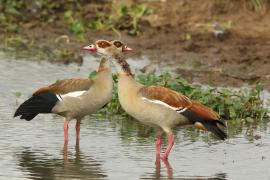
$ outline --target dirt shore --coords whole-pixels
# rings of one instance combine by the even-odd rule
[[[205,0],[203,5],[199,0],[192,1],[182,0],[169,0],[165,1],[153,2],[142,1],[155,11],[151,14],[146,16],[140,21],[141,27],[139,36],[130,36],[123,32],[116,33],[113,31],[87,31],[86,35],[87,41],[92,42],[98,39],[120,39],[136,50],[133,55],[136,56],[148,56],[152,64],[159,64],[160,67],[170,66],[174,67],[175,72],[181,75],[192,82],[198,82],[211,85],[226,86],[240,86],[244,84],[255,84],[259,83],[263,84],[266,89],[270,90],[270,12],[266,10],[254,11],[247,9],[240,3],[214,3],[210,0]],[[41,24],[36,21],[26,21],[21,24],[20,36],[24,39],[19,41],[24,44],[16,47],[16,52],[26,48],[30,50],[35,49],[48,54],[53,51],[64,49],[64,53],[59,51],[62,58],[66,64],[75,61],[81,63],[80,51],[77,49],[88,42],[82,42],[69,32],[64,22],[60,19],[51,23]],[[99,9],[106,11],[108,4],[103,2],[98,4],[90,4],[85,7],[81,7],[82,13],[88,14],[95,13]],[[217,22],[226,30],[223,35],[216,37],[212,26],[213,22]],[[17,36],[19,34],[9,33],[1,35],[1,39]],[[31,47],[25,45],[31,42],[33,42]]]

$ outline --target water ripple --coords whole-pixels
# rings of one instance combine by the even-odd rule
[[[41,115],[29,122],[17,118],[13,120],[13,114],[17,106],[27,98],[36,87],[50,83],[58,79],[80,76],[86,78],[91,68],[89,64],[79,69],[73,65],[69,66],[59,66],[41,62],[37,63],[25,61],[0,61],[0,80],[1,84],[0,105],[0,170],[0,179],[127,179],[269,179],[270,138],[269,123],[253,131],[261,136],[257,139],[249,140],[244,133],[236,134],[226,142],[216,140],[207,134],[190,128],[180,128],[176,130],[176,142],[169,158],[169,162],[161,162],[159,166],[155,165],[155,155],[154,132],[143,127],[139,123],[116,116],[108,118],[94,116],[85,118],[82,123],[80,144],[75,144],[75,121],[70,121],[69,144],[64,147],[63,140],[63,120],[60,116],[48,115]],[[16,97],[15,92],[21,92],[21,97]],[[164,137],[163,151],[166,144],[166,138]]]

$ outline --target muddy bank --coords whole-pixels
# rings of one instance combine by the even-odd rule
[[[213,85],[224,86],[240,86],[244,84],[255,84],[260,83],[270,90],[270,36],[269,32],[270,26],[270,14],[267,7],[255,11],[250,9],[248,5],[244,3],[227,1],[216,3],[206,0],[203,5],[198,1],[175,0],[155,2],[136,1],[145,4],[153,9],[153,13],[143,16],[140,20],[140,28],[138,36],[129,36],[126,29],[114,31],[109,29],[96,31],[85,30],[85,41],[81,41],[78,36],[71,33],[68,29],[68,25],[63,16],[67,9],[72,9],[74,12],[74,17],[86,19],[88,22],[98,17],[96,12],[101,12],[105,14],[111,14],[112,1],[104,1],[97,3],[85,3],[80,6],[70,6],[69,4],[59,8],[53,16],[51,21],[41,22],[29,14],[24,17],[19,24],[20,29],[16,32],[4,31],[0,37],[4,43],[2,44],[3,50],[8,50],[15,56],[30,53],[31,57],[37,57],[55,62],[59,62],[59,58],[64,63],[76,62],[80,65],[83,60],[79,49],[83,45],[98,39],[121,39],[134,49],[133,57],[147,56],[150,60],[152,64],[158,64],[161,70],[170,67],[170,69],[184,77],[190,81]],[[226,32],[221,38],[214,36],[212,25],[215,21],[219,23]],[[134,3],[135,1],[129,1],[127,0],[123,3]]]

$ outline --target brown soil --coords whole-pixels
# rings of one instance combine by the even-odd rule
[[[111,31],[95,32],[88,32],[87,36],[90,42],[99,39],[121,39],[128,45],[136,50],[134,54],[138,56],[143,55],[148,56],[153,64],[157,63],[162,67],[169,66],[173,67],[174,71],[192,82],[199,82],[205,84],[227,86],[240,86],[247,83],[252,84],[262,83],[269,91],[270,87],[270,12],[266,9],[262,9],[256,12],[250,10],[241,1],[232,3],[230,0],[223,0],[222,3],[215,3],[211,0],[200,0],[189,1],[189,0],[165,0],[154,2],[142,1],[154,9],[154,13],[144,18],[141,24],[141,32],[139,36],[130,36],[121,31],[121,37],[117,34]],[[35,39],[36,42],[40,42],[40,48],[49,52],[55,48],[64,47],[76,54],[80,53],[79,49],[83,44],[70,35],[64,24],[60,22],[38,26],[32,23],[25,23],[22,33],[26,38]],[[211,26],[214,21],[219,22],[223,26],[229,22],[232,22],[232,26],[226,29],[226,33],[221,37],[215,37]],[[103,3],[84,7],[81,11],[90,14],[101,6],[106,10]],[[65,39],[56,42],[55,40],[64,33],[70,36],[70,43],[66,43]]]

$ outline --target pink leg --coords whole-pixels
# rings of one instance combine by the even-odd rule
[[[68,161],[67,156],[67,151],[68,145],[67,141],[65,141],[63,149],[63,155],[64,165],[66,166]]]
[[[165,160],[163,161],[167,160],[172,147],[173,147],[174,143],[174,135],[171,133],[169,133],[168,136],[168,144],[165,152],[163,156],[162,155],[162,160]]]
[[[78,120],[77,119],[76,126],[76,141],[78,141],[80,136],[80,122],[82,121]]]
[[[69,125],[68,127],[69,121],[65,121],[64,124],[64,140],[66,144],[68,141],[68,131]]]
[[[161,138],[162,134],[162,130],[158,129],[157,131],[155,145],[156,143],[156,165],[160,165],[160,161],[161,147],[162,142]]]
[[[165,160],[166,161],[163,161],[165,165],[167,171],[167,175],[168,179],[172,179],[173,175],[173,169],[170,164],[169,161]]]
[[[161,135],[158,135],[156,138],[156,143],[155,141],[156,145],[156,155],[159,156],[160,156],[161,150],[161,143],[162,145]]]
[[[161,145],[162,141],[161,140],[161,135],[158,135],[156,138],[156,143],[155,141],[156,145],[156,163],[157,165],[160,164],[160,159]]]
[[[156,178],[159,179],[160,179],[160,168],[161,170],[160,157],[159,159],[159,163],[156,162],[155,166],[156,164],[155,168],[156,172],[155,175],[156,173]]]

